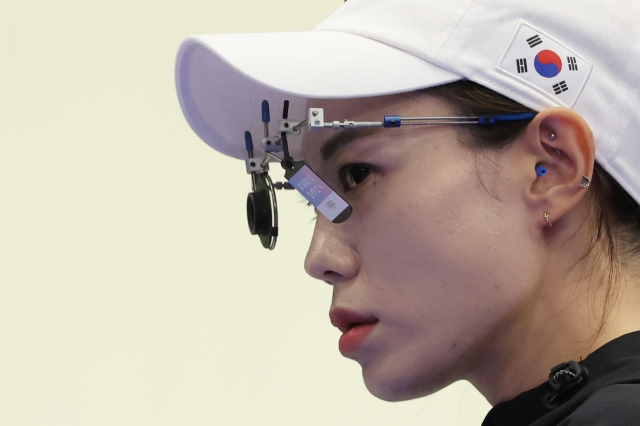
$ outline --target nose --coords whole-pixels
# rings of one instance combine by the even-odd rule
[[[310,247],[305,260],[305,270],[311,276],[332,285],[340,281],[348,281],[357,275],[359,268],[359,261],[357,253],[349,246],[348,241],[345,224],[333,224],[321,215],[318,215]]]

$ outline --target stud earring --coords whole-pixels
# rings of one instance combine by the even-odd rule
[[[556,135],[553,133],[551,133],[549,137],[550,137],[551,141],[552,140],[556,139]]]
[[[552,227],[553,225],[551,221],[550,220],[549,216],[547,212],[544,213],[544,218],[545,218],[547,222],[549,227]]]
[[[591,179],[588,177],[583,175],[583,183],[582,183],[578,186],[582,188],[587,188],[589,187],[591,183]]]

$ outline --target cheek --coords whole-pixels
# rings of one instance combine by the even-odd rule
[[[381,225],[367,233],[365,243],[360,251],[364,268],[373,282],[393,284],[395,293],[419,295],[424,292],[433,298],[440,297],[447,286],[461,272],[456,266],[464,258],[477,240],[469,234],[481,219],[469,213],[468,198],[459,192],[464,191],[464,176],[452,176],[441,185],[416,178],[421,174],[409,173],[414,179],[412,185],[405,185],[388,193],[372,212],[371,220]],[[406,180],[407,176],[399,175],[396,180]]]
[[[369,207],[359,251],[363,275],[374,291],[378,306],[383,306],[390,325],[402,328],[408,340],[417,335],[449,340],[440,346],[448,351],[457,339],[470,339],[499,321],[523,299],[533,286],[531,260],[521,255],[529,243],[525,227],[515,209],[495,199],[483,187],[473,165],[445,159],[437,164],[430,164],[428,168],[417,162],[385,183],[379,182],[380,194],[374,205]]]
[[[385,264],[385,271],[399,277],[415,273],[423,277],[429,276],[434,277],[434,272],[439,272],[438,278],[446,279],[446,271],[454,275],[459,272],[450,266],[462,263],[472,270],[496,249],[495,240],[500,238],[500,227],[495,226],[496,207],[487,201],[488,196],[470,166],[449,161],[434,167],[430,163],[427,168],[421,162],[416,162],[383,180],[370,190],[376,197],[369,197],[372,201],[366,209],[366,215],[363,219],[364,226],[363,241],[360,250],[365,263],[364,253],[372,259],[378,259],[374,264],[380,266],[380,260],[387,258],[396,260]]]

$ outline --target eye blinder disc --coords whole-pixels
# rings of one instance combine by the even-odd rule
[[[264,248],[273,249],[275,245],[278,234],[277,219],[277,207],[274,189],[270,178],[267,173],[256,174],[256,190],[248,194],[246,206],[247,208],[247,218],[249,229],[252,235],[258,235]]]

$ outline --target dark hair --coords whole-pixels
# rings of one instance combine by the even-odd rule
[[[606,284],[606,298],[596,337],[602,332],[617,298],[622,267],[630,263],[640,263],[640,206],[596,161],[589,193],[591,201],[592,217],[591,240],[587,250],[579,261],[589,256],[599,256],[605,263],[605,269],[602,273],[602,284]],[[451,106],[457,115],[470,116],[500,112],[508,113],[530,111],[530,109],[481,85],[468,81],[460,81],[453,83],[422,90],[421,94],[444,101]],[[461,142],[468,148],[482,151],[503,149],[513,143],[528,125],[528,121],[518,121],[490,127],[470,126],[456,126]]]

